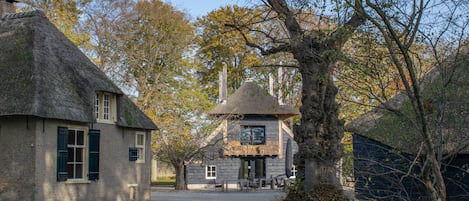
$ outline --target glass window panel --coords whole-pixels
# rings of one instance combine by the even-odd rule
[[[245,126],[241,134],[240,138],[241,144],[246,145],[254,145],[265,144],[265,127],[263,126]]]
[[[262,127],[257,127],[253,128],[253,135],[252,140],[253,138],[253,144],[263,144],[264,142],[264,128]]]
[[[99,118],[99,105],[100,103],[99,94],[96,94],[95,107],[95,112],[96,118]]]
[[[249,161],[245,159],[242,159],[241,162],[241,178],[243,179],[247,179],[249,176]]]
[[[76,138],[77,144],[78,145],[84,145],[84,131],[79,130],[78,129]]]
[[[142,155],[143,157],[143,149],[137,149],[138,151],[137,155],[138,153],[138,159],[142,159],[143,161]]]
[[[212,178],[216,177],[216,166],[207,166],[207,169],[206,176]]]
[[[74,161],[79,162],[83,162],[83,149],[81,148],[76,148],[76,160]]]
[[[75,145],[75,130],[68,130],[68,144],[71,145]]]
[[[68,162],[74,162],[74,157],[75,153],[74,150],[75,152],[74,148],[68,148]]]
[[[143,146],[144,144],[144,135],[138,134],[137,137],[137,145]]]
[[[245,127],[241,134],[240,140],[242,143],[249,144],[251,140],[251,129],[249,127]]]
[[[75,167],[76,168],[75,172],[76,170],[75,175],[76,177],[74,178],[83,178],[83,165],[81,164],[76,164]]]
[[[264,178],[265,176],[265,160],[263,159],[256,159],[255,162],[255,173],[256,178]]]
[[[73,179],[74,177],[74,164],[68,164],[68,177],[69,179]]]
[[[110,102],[109,95],[104,95],[103,108],[104,112],[103,110],[103,119],[108,120],[109,118]]]
[[[252,129],[255,134],[263,134],[264,132],[264,128],[262,127],[253,127]]]

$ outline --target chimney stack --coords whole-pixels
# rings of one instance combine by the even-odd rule
[[[16,0],[0,0],[0,17],[4,15],[2,14],[9,14],[16,13],[16,10],[15,3],[19,2]]]
[[[282,86],[283,84],[283,71],[282,67],[279,67],[278,70],[278,101],[280,105],[284,105],[283,96]]]
[[[219,101],[221,104],[225,104],[227,100],[227,68],[226,64],[223,64],[223,68],[222,72],[219,72]]]
[[[269,73],[269,93],[271,96],[275,96],[274,91],[274,79],[272,73]]]

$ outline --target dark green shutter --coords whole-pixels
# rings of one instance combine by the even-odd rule
[[[66,181],[68,177],[68,170],[67,166],[68,158],[68,150],[67,146],[68,142],[68,128],[62,127],[58,127],[57,148],[57,181]]]
[[[130,147],[132,148],[129,148],[129,161],[136,161],[138,158],[138,149],[134,147]]]
[[[96,130],[90,129],[89,132],[89,164],[88,179],[91,180],[98,180],[99,178],[99,158],[100,138],[100,130]]]

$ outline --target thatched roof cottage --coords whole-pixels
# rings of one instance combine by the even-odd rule
[[[0,24],[0,109],[0,161],[0,200],[150,200],[150,146],[151,130],[157,129],[156,125],[100,70],[39,11],[23,13],[5,13],[1,15]],[[12,7],[10,1],[2,0],[0,12]]]

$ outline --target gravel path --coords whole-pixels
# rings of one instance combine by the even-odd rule
[[[280,191],[269,191],[271,190],[252,192],[225,192],[203,191],[185,191],[163,190],[153,190],[151,194],[151,200],[154,201],[281,201],[285,194],[284,192]]]

